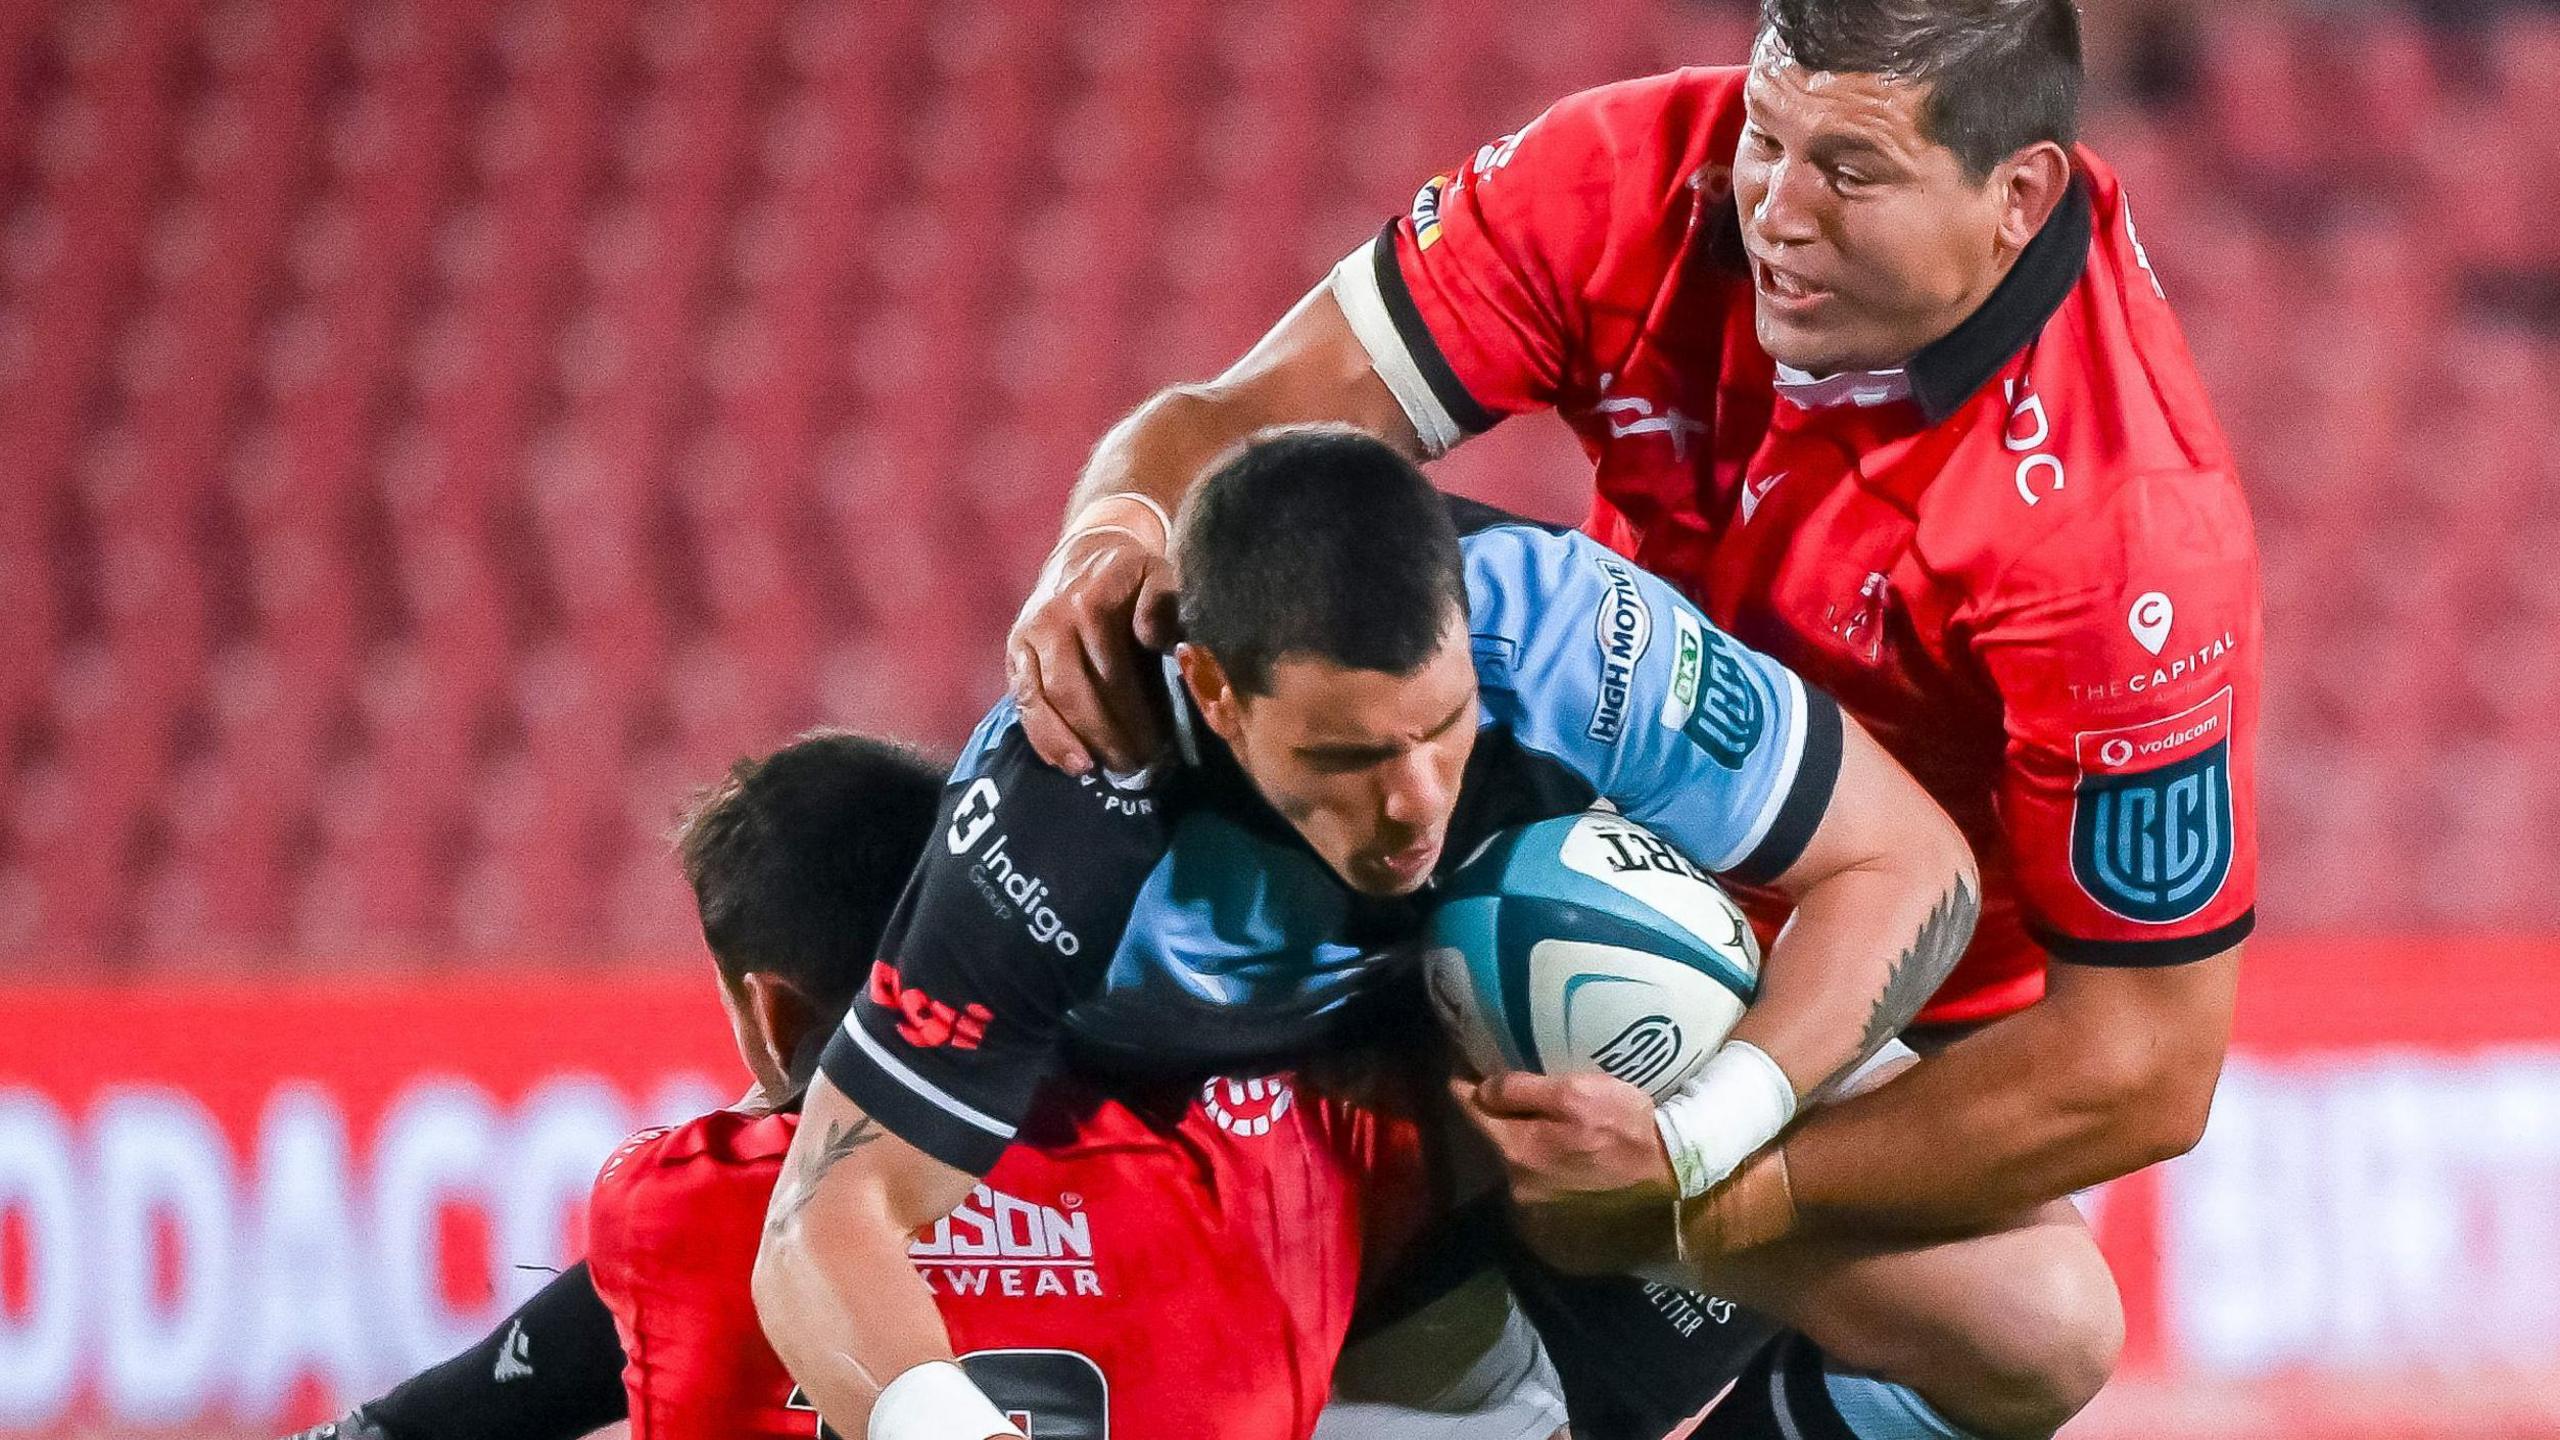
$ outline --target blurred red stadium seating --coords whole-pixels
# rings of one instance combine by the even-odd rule
[[[1654,3],[1415,5],[768,0],[132,0],[0,9],[0,723],[0,959],[679,952],[688,920],[662,837],[685,793],[736,755],[826,720],[953,744],[996,689],[996,641],[1040,559],[1082,449],[1149,389],[1228,359],[1429,175],[1568,89],[1680,61],[1738,59],[1750,29],[1740,7]],[[2233,429],[2263,521],[2268,603],[2265,908],[2277,926],[2560,926],[2560,782],[2537,760],[2560,695],[2560,433],[2559,18],[2527,9],[2454,31],[2394,11],[2243,4],[2161,12],[2149,41],[2179,62],[2138,98],[2113,59],[2092,133],[2135,183],[2147,241]],[[1452,481],[1553,515],[1577,510],[1583,480],[1555,435],[1491,438],[1450,462]]]

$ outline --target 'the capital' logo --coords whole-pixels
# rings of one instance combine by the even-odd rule
[[[2153,656],[2161,655],[2174,621],[2174,607],[2169,597],[2163,592],[2152,591],[2138,597],[2128,615],[2128,626],[2134,638]]]

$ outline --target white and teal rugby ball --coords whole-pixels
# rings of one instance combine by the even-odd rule
[[[1756,993],[1761,952],[1740,910],[1706,871],[1653,832],[1612,812],[1592,811],[1517,827],[1497,835],[1446,881],[1429,923],[1424,969],[1434,1008],[1477,1074],[1606,1072],[1662,1099],[1683,1084],[1724,1041]]]

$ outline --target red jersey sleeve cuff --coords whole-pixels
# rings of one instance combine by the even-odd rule
[[[2230,922],[2201,934],[2177,938],[2096,940],[2069,936],[2029,921],[2026,927],[2030,937],[2056,959],[2075,964],[2125,968],[2166,968],[2205,960],[2243,942],[2253,931],[2256,920],[2254,906]]]
[[[1490,428],[1500,419],[1467,389],[1430,328],[1403,274],[1399,254],[1399,222],[1391,221],[1378,236],[1345,259],[1329,280],[1337,304],[1378,374],[1397,398],[1430,455],[1441,455],[1460,441]]]

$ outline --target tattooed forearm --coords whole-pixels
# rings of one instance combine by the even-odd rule
[[[781,1227],[809,1203],[826,1174],[855,1150],[884,1136],[870,1116],[862,1116],[849,1127],[839,1120],[830,1122],[827,1136],[818,1151],[799,1157],[776,1191],[767,1217],[768,1233]]]
[[[1912,943],[1895,960],[1870,1013],[1855,1056],[1826,1082],[1832,1084],[1874,1055],[1918,1014],[1956,965],[1970,941],[1980,906],[1976,895],[1961,875],[1922,923]]]

